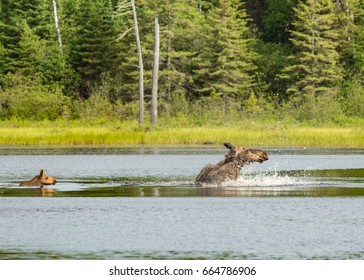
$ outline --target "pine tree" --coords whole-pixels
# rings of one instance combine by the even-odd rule
[[[68,83],[67,76],[70,72],[61,53],[60,53],[56,42],[50,42],[47,40],[40,38],[29,26],[26,21],[23,21],[22,31],[19,42],[19,46],[16,50],[19,58],[12,65],[25,76],[34,76],[40,79],[43,84],[52,85],[57,85],[61,87],[65,86]]]
[[[52,36],[52,25],[50,24],[51,12],[51,5],[47,1],[39,0],[33,0],[29,1],[23,0],[9,0],[1,4],[0,17],[2,19],[0,28],[1,32],[1,42],[6,50],[7,56],[5,70],[6,72],[11,71],[15,71],[18,57],[17,50],[19,46],[19,40],[23,31],[23,22],[26,21],[27,25],[31,28],[36,35],[43,39],[51,40]]]
[[[341,60],[343,61],[346,72],[346,76],[341,93],[342,106],[346,114],[350,116],[364,117],[364,78],[363,80],[364,65],[364,2],[355,0],[341,0],[336,2],[339,9],[339,15],[342,38],[342,46],[340,49]]]
[[[6,55],[6,50],[3,45],[1,41],[0,43],[0,75],[4,74],[5,72]]]
[[[161,20],[161,46],[160,79],[160,94],[162,97],[171,98],[172,93],[187,97],[192,94],[190,84],[193,78],[191,71],[192,66],[192,59],[199,50],[202,43],[201,35],[204,27],[204,19],[197,7],[196,1],[167,1],[160,12]]]
[[[295,14],[295,20],[293,23],[294,28],[291,32],[292,37],[291,40],[295,48],[296,53],[293,57],[293,65],[286,67],[285,72],[289,75],[288,78],[294,81],[293,85],[287,91],[301,97],[309,96],[313,98],[320,96],[335,96],[339,85],[343,78],[343,70],[339,60],[339,54],[337,50],[339,43],[338,20],[335,6],[332,0],[308,0],[306,1],[300,1],[298,5],[294,10]]]
[[[244,99],[248,98],[253,87],[254,83],[252,73],[256,67],[254,61],[256,54],[249,48],[252,42],[247,24],[246,13],[239,5],[240,1],[234,1],[220,0],[215,8],[210,10],[209,22],[205,36],[205,44],[201,50],[195,61],[199,68],[194,70],[196,74],[195,81],[201,85],[202,94],[216,95],[225,99],[229,97]]]
[[[282,43],[287,43],[289,36],[289,31],[292,21],[292,9],[293,5],[292,1],[286,0],[266,0],[267,10],[265,15],[262,21],[263,25],[263,30],[262,35],[263,39],[267,42]]]
[[[66,58],[62,56],[57,48],[57,41],[56,32],[52,21],[52,7],[48,1],[40,0],[26,1],[20,0],[18,1],[7,1],[1,4],[1,32],[0,43],[3,47],[3,55],[0,54],[0,60],[3,60],[2,67],[2,74],[19,72],[23,75],[30,76],[35,76],[39,78],[43,84],[65,88],[70,85],[69,77],[73,77],[65,60]]]
[[[154,39],[153,34],[153,25],[155,16],[159,18],[160,28],[160,65],[158,90],[160,98],[169,100],[174,95],[181,95],[185,97],[189,94],[191,94],[192,58],[200,48],[201,44],[203,27],[200,22],[203,18],[198,10],[196,0],[179,1],[175,0],[158,0],[156,1],[138,1],[138,13],[139,29],[143,51],[143,58],[145,73],[145,88],[146,100],[148,101],[151,90],[151,81]],[[129,23],[121,27],[120,34],[124,35],[122,39],[123,49],[123,58],[119,72],[121,73],[125,92],[124,97],[128,100],[133,100],[137,89],[138,74],[136,50],[133,35],[131,18],[130,14],[126,14],[128,7],[125,7],[122,11],[124,22]]]
[[[3,68],[4,74],[15,69],[11,64],[16,60],[18,56],[14,49],[18,46],[21,31],[18,25],[17,26],[17,21],[21,20],[21,16],[17,12],[16,5],[16,1],[9,1],[1,3],[0,16],[0,37],[1,43],[4,49],[4,63]]]
[[[354,0],[336,0],[336,9],[338,20],[339,44],[338,49],[337,49],[340,55],[340,60],[347,74],[351,75],[356,71],[355,67],[354,58],[356,52],[354,49],[355,36],[360,29],[358,25],[357,20],[362,17],[359,5],[360,1]]]
[[[27,76],[33,76],[41,73],[43,60],[46,59],[45,54],[46,46],[45,41],[35,34],[28,24],[26,20],[23,20],[22,23],[21,33],[19,43],[19,47],[15,49],[19,58],[12,64],[23,74]]]
[[[358,76],[362,78],[364,71],[364,1],[359,1],[356,3],[351,5],[351,9],[348,9],[351,15],[350,19],[354,25],[353,32],[350,33],[353,35],[350,41],[350,49],[352,53],[352,62],[354,70]]]
[[[74,9],[76,13],[74,21],[75,27],[68,36],[72,36],[73,39],[70,38],[70,57],[74,68],[81,78],[80,94],[84,97],[88,97],[88,90],[92,87],[94,83],[100,80],[100,75],[115,68],[115,55],[118,51],[115,41],[116,37],[116,32],[113,20],[113,8],[110,1],[99,1],[81,0],[78,8]]]

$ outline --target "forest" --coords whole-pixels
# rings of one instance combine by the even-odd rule
[[[160,49],[158,87],[158,125],[202,126],[208,123],[220,126],[229,123],[279,121],[312,125],[362,126],[364,122],[364,0],[136,0],[135,4],[141,44],[144,72],[145,123],[149,124],[152,84],[154,37],[154,20],[158,17],[160,28]],[[139,110],[139,68],[132,9],[129,0],[0,0],[0,121],[21,120],[37,121],[76,120],[87,122],[104,121],[137,122]]]

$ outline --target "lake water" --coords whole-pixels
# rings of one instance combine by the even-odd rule
[[[150,148],[126,149],[108,147],[86,148],[16,148],[2,147],[0,151],[0,259],[266,259],[364,259],[364,149],[267,149],[269,160],[261,164],[257,163],[244,167],[238,180],[218,186],[195,187],[193,180],[205,164],[220,162],[227,149],[195,148],[184,149]],[[58,183],[48,188],[19,187],[18,183],[36,175],[42,167],[49,176],[57,177]]]

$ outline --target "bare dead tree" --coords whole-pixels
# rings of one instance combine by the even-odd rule
[[[156,126],[157,122],[157,102],[158,86],[158,82],[159,60],[159,52],[160,44],[159,31],[159,27],[158,18],[155,18],[154,40],[154,59],[153,70],[152,87],[151,108],[151,124]]]
[[[54,13],[55,26],[57,34],[58,42],[61,54],[62,52],[63,54],[63,50],[61,37],[61,33],[59,25],[59,21],[58,17],[57,6],[56,0],[52,0],[53,5]]]
[[[131,4],[133,16],[134,27],[136,42],[138,55],[139,67],[139,125],[143,124],[144,122],[144,79],[143,81],[144,74],[143,65],[142,54],[142,50],[140,41],[138,23],[135,4],[134,0],[131,0]]]

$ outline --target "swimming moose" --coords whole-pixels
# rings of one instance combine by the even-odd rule
[[[55,185],[57,181],[55,178],[50,177],[45,174],[43,169],[41,169],[39,174],[35,176],[35,177],[28,181],[24,181],[20,183],[20,186],[40,186],[41,188],[46,185]]]
[[[268,160],[268,156],[266,152],[262,150],[245,148],[240,146],[234,146],[229,143],[224,143],[224,146],[229,149],[229,152],[225,155],[225,159],[214,165],[210,164],[204,167],[196,178],[195,183],[198,185],[210,184],[213,185],[218,185],[228,180],[236,180],[238,177],[240,171],[244,164],[249,163],[258,162],[262,163],[264,161]]]

